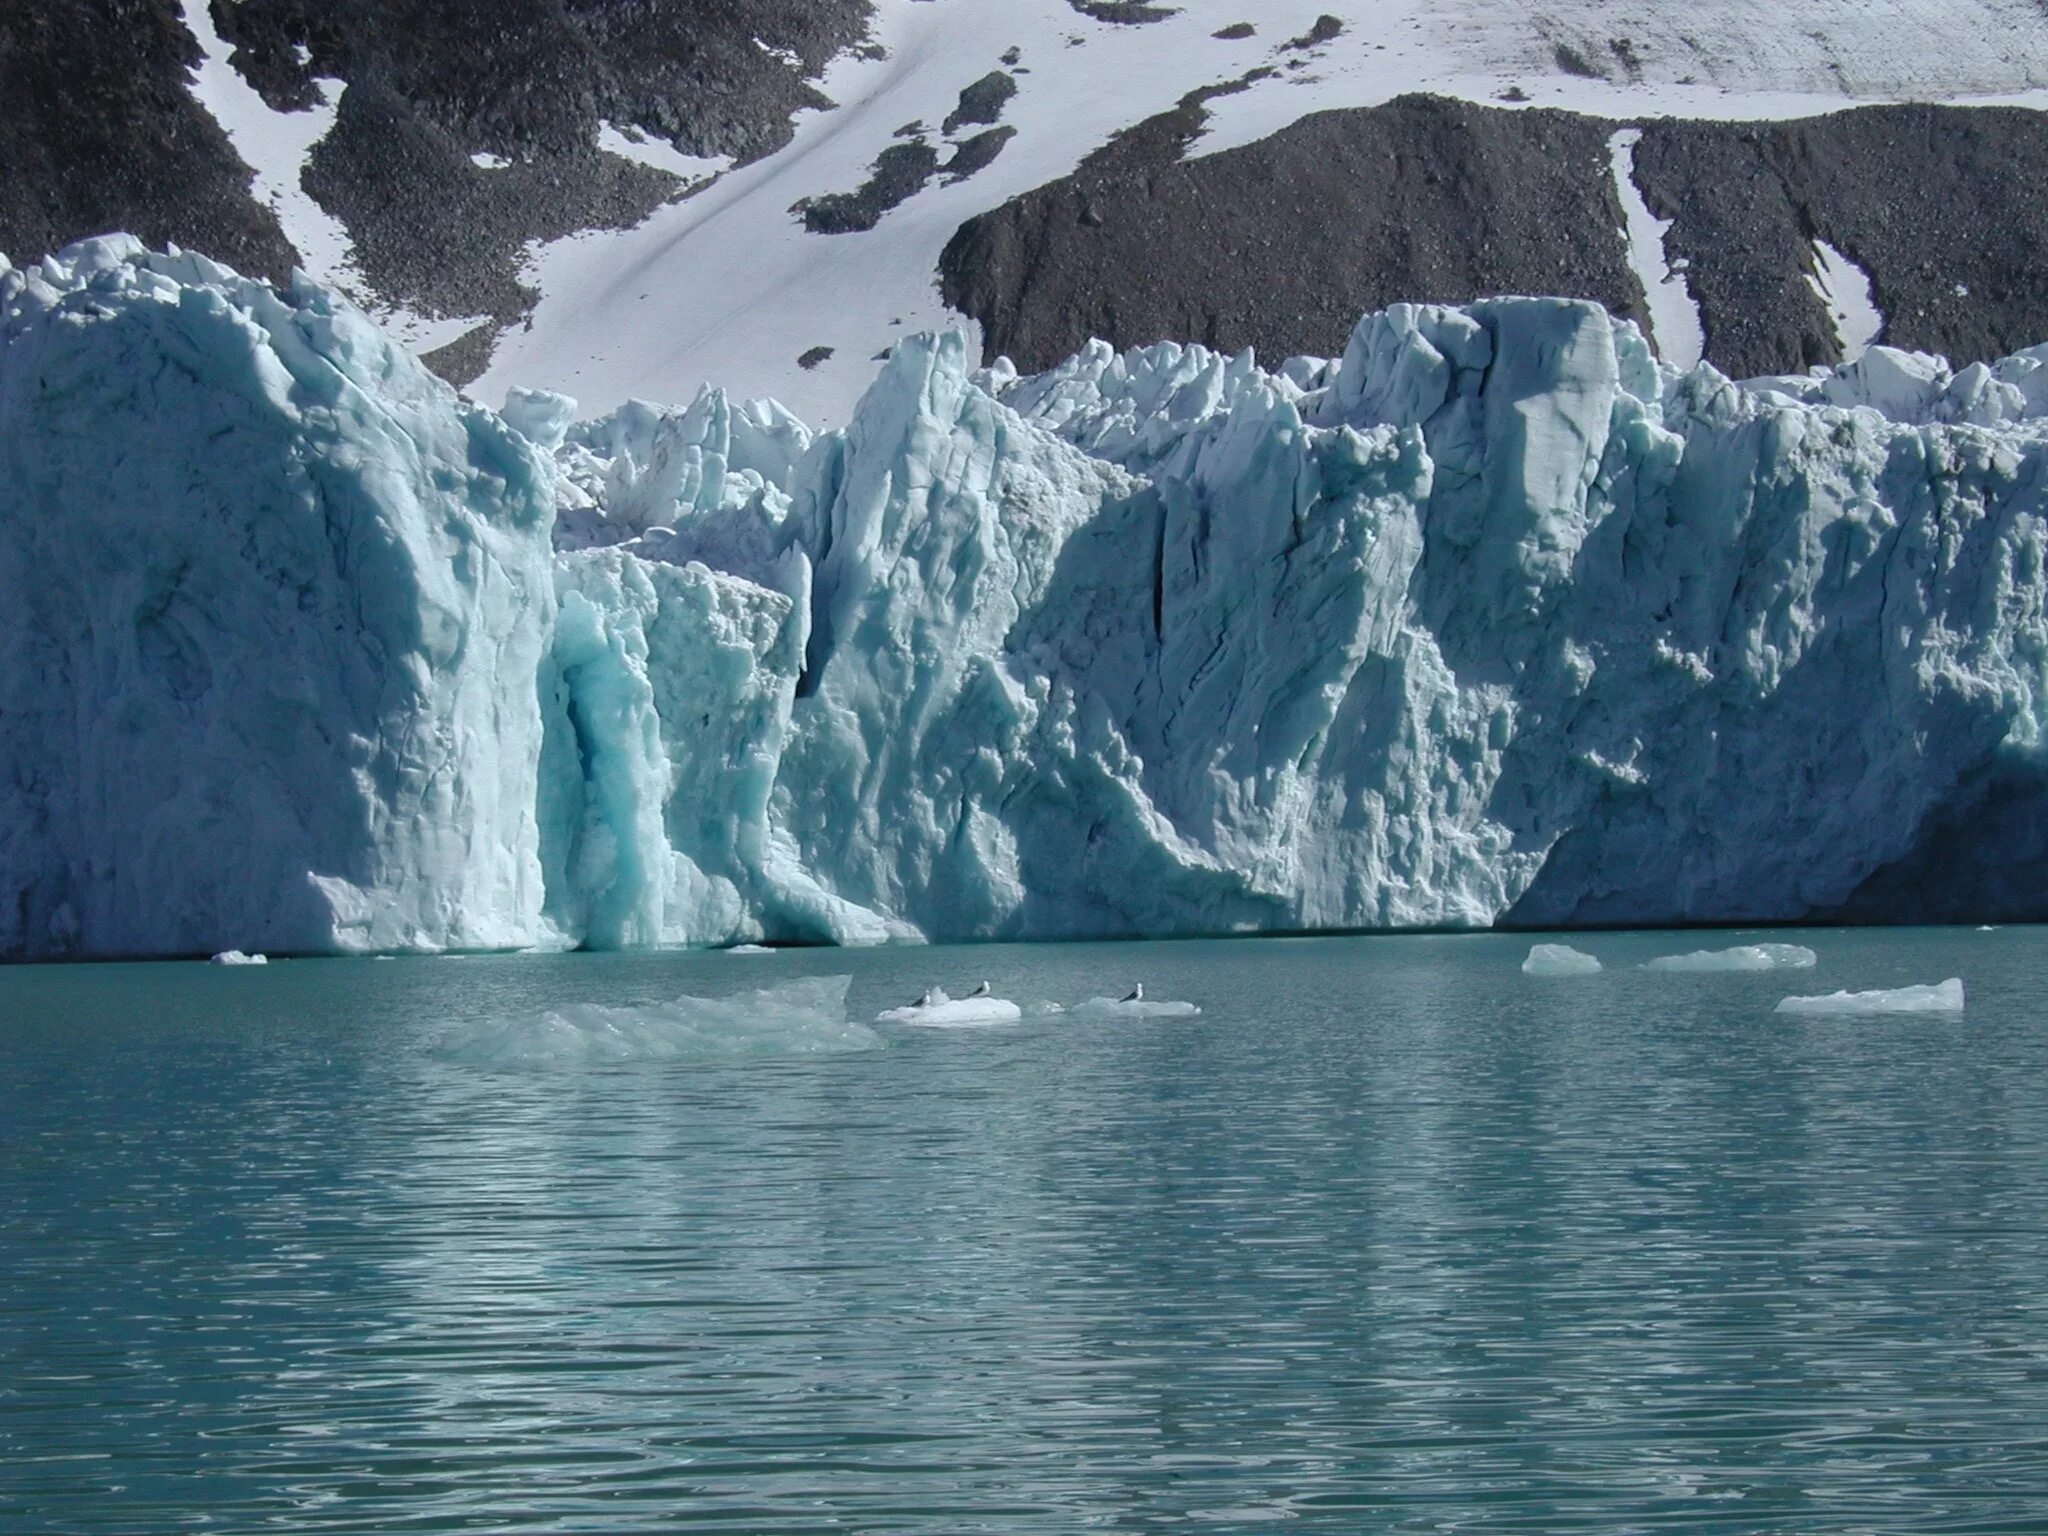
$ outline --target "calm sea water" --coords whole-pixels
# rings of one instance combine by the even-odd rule
[[[0,1532],[1091,1531],[2043,1532],[2048,1517],[2048,931],[1805,934],[1819,969],[1765,976],[1652,974],[1626,966],[1704,942],[1698,935],[1581,938],[1610,970],[1573,981],[1523,977],[1527,939],[1425,938],[872,952],[320,962],[0,970]],[[1069,1002],[1129,984],[1203,1006],[1199,1020],[1085,1022],[1053,1016],[988,1031],[881,1030],[881,1048],[751,1060],[627,1059],[482,1066],[447,1042],[574,1002],[646,1003],[851,973],[851,1015],[864,1021],[931,982]],[[1796,1021],[1770,1012],[1785,993],[1942,980],[1966,980],[1965,1017]]]

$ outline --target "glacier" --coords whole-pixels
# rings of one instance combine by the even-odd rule
[[[1658,363],[1634,326],[1584,302],[1528,297],[1367,315],[1341,357],[1279,364],[1170,343],[1119,354],[1098,343],[1042,376],[977,365],[957,332],[901,342],[844,428],[816,433],[779,406],[706,390],[680,410],[635,402],[590,421],[563,395],[515,390],[500,413],[460,399],[341,298],[304,278],[280,292],[197,257],[108,236],[0,278],[0,953],[16,957],[833,943],[1219,932],[1908,918],[1991,892],[2002,918],[2043,912],[2048,347],[1969,369],[1881,348],[1832,373],[1744,382]]]

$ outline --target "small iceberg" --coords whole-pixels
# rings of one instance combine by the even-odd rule
[[[1965,1008],[1964,983],[1958,978],[1951,978],[1939,984],[1857,992],[1840,991],[1824,996],[1790,996],[1777,1003],[1776,1013],[1806,1016],[1901,1014],[1960,1014]]]
[[[1601,972],[1603,967],[1597,958],[1567,946],[1551,944],[1537,944],[1532,947],[1521,968],[1524,973],[1532,976],[1557,977],[1589,975]]]
[[[982,1027],[1019,1022],[1023,1018],[1022,1010],[1013,1001],[982,995],[954,1000],[941,988],[932,988],[914,1003],[878,1014],[877,1022],[928,1028],[953,1028]]]
[[[743,943],[725,947],[724,953],[742,955],[763,955],[775,953],[773,949],[768,946],[749,943]]]
[[[1754,972],[1778,969],[1811,968],[1817,964],[1817,954],[1812,949],[1792,944],[1769,943],[1739,946],[1719,951],[1699,951],[1655,958],[1646,963],[1645,969],[1662,972]]]
[[[1068,1010],[1068,1017],[1080,1019],[1119,1019],[1182,1018],[1199,1016],[1203,1010],[1190,1002],[1170,1000],[1152,1000],[1141,998],[1112,999],[1107,997],[1093,997]]]
[[[263,966],[269,963],[266,955],[259,953],[245,953],[237,949],[229,949],[213,955],[209,963],[220,966]]]
[[[720,999],[689,997],[639,1006],[573,1004],[534,1015],[486,1022],[442,1039],[439,1055],[473,1065],[507,1069],[649,1062],[724,1062],[872,1050],[884,1044],[874,1031],[845,1017],[850,976],[804,979]]]

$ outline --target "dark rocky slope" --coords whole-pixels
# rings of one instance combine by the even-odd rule
[[[1552,111],[1509,113],[1436,98],[1413,97],[1370,111],[1317,114],[1243,149],[1188,161],[1181,153],[1202,121],[1197,99],[1124,135],[1060,180],[964,225],[944,254],[941,270],[946,301],[981,321],[990,354],[1007,354],[1028,371],[1052,365],[1095,335],[1125,346],[1172,338],[1233,350],[1254,344],[1268,358],[1337,351],[1360,313],[1407,299],[1465,300],[1503,291],[1595,298],[1615,312],[1641,316],[1641,295],[1615,231],[1624,220],[1607,173],[1610,124]]]
[[[1027,370],[1049,366],[1095,335],[1124,347],[1174,337],[1268,356],[1339,351],[1356,314],[1402,300],[1461,302],[1501,292],[1537,292],[1587,298],[1641,319],[1644,297],[1628,261],[1606,143],[1620,123],[1544,110],[1518,111],[1412,96],[1375,108],[1319,114],[1248,146],[1192,160],[1183,155],[1202,121],[1199,99],[1128,132],[1066,176],[965,224],[943,254],[940,276],[947,301],[981,321],[989,355],[1006,354]],[[2048,115],[2016,108],[1870,107],[1787,124],[1645,122],[1635,177],[1653,211],[1675,221],[1670,248],[1688,259],[1711,360],[1736,377],[1795,370],[1840,360],[1832,323],[1811,285],[1814,239],[1825,239],[1869,273],[1889,344],[1943,352],[1960,364],[2048,339]]]
[[[249,196],[250,176],[218,126],[189,93],[187,72],[200,56],[173,0],[13,0],[0,6],[0,142],[6,166],[0,173],[0,254],[24,264],[81,237],[124,229],[155,245],[173,243],[205,252],[246,272],[279,281],[288,275],[296,257],[273,215]]]
[[[345,83],[338,119],[306,170],[307,191],[348,227],[362,274],[379,295],[431,315],[487,314],[500,324],[518,319],[532,303],[516,272],[523,245],[583,228],[634,223],[680,189],[675,177],[599,151],[600,123],[640,129],[693,154],[749,160],[786,144],[794,112],[823,101],[807,78],[866,35],[869,0],[234,0],[208,0],[215,28],[234,48],[232,63],[277,111],[314,106],[321,78]],[[249,196],[249,171],[186,85],[200,54],[174,0],[35,0],[0,6],[0,138],[11,162],[0,182],[0,253],[27,262],[73,239],[118,228],[196,249],[273,280],[287,274],[296,256],[272,216]],[[474,344],[442,366],[460,378],[482,362]],[[512,163],[484,170],[470,157],[483,152]]]

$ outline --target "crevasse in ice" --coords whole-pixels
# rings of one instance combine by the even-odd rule
[[[1340,360],[1293,359],[1274,372],[1197,347],[1091,348],[1041,377],[974,368],[957,334],[901,344],[845,430],[815,435],[778,407],[705,393],[683,411],[636,403],[589,423],[563,397],[521,391],[500,415],[463,403],[340,300],[305,282],[282,296],[203,261],[108,239],[0,280],[0,951],[42,954],[830,941],[1357,927],[1905,916],[1951,865],[2005,861],[2024,906],[2045,844],[1979,838],[1969,859],[1925,859],[1988,804],[2010,825],[2040,782],[2048,349],[1967,370],[1881,349],[1838,374],[1746,384],[1659,367],[1633,328],[1587,303],[1528,298],[1367,316]]]

